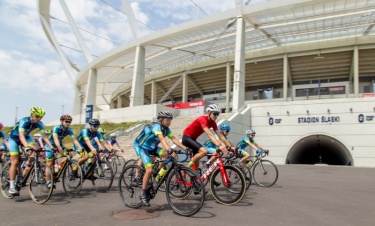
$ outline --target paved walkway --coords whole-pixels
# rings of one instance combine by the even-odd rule
[[[226,224],[235,225],[299,225],[338,225],[342,226],[363,225],[374,225],[375,219],[375,168],[361,168],[326,166],[294,165],[279,166],[280,175],[278,182],[272,188],[263,188],[252,185],[243,200],[235,206],[224,206],[216,203],[210,193],[207,196],[207,200],[200,212],[189,218],[182,217],[175,214],[169,207],[163,192],[159,192],[156,198],[151,201],[151,207],[142,209],[134,210],[125,207],[120,198],[117,189],[117,177],[112,188],[108,193],[98,193],[92,189],[91,181],[85,181],[84,188],[78,197],[73,199],[66,197],[62,190],[60,182],[54,194],[46,204],[42,205],[34,204],[29,197],[27,190],[22,190],[21,196],[9,201],[0,196],[0,225],[27,225],[31,226],[36,225],[40,226],[49,225],[59,226],[82,225],[111,225],[118,226],[139,224],[144,225],[200,225],[222,225]],[[117,219],[112,215],[122,211],[128,211],[131,215],[144,214],[153,218],[142,220]]]

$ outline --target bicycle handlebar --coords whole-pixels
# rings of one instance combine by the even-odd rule
[[[187,152],[180,150],[169,149],[168,151],[168,155],[171,155],[172,153],[181,154],[185,154],[185,159],[181,160],[177,160],[180,162],[184,162],[187,161],[187,160],[189,156],[189,154]],[[163,161],[164,164],[168,164],[169,162],[173,160],[173,157],[170,156],[169,158]]]

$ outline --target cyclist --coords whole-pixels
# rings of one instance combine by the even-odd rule
[[[105,150],[105,149],[102,145],[98,138],[99,137],[93,137],[95,138],[91,141],[94,148],[98,150]],[[103,128],[98,128],[98,130],[97,130],[102,136],[104,140],[103,142],[108,143],[105,139],[104,135],[108,132]],[[112,148],[111,146],[111,148],[110,151]]]
[[[33,138],[36,144],[40,147],[39,138],[43,136],[39,133],[35,133],[33,136]]]
[[[121,147],[117,140],[116,141],[117,137],[117,134],[115,133],[111,133],[110,135],[110,139],[106,141],[113,147],[116,143],[116,146],[122,151],[120,152],[124,152],[124,151]]]
[[[0,147],[0,158],[4,157],[2,156],[3,152],[5,152],[9,150],[9,145],[8,140],[5,134],[2,130],[3,129],[3,125],[0,121],[0,137],[2,140],[2,145]]]
[[[19,162],[19,145],[30,148],[33,150],[38,150],[39,148],[35,141],[30,137],[30,132],[38,128],[40,129],[41,133],[44,138],[45,142],[50,145],[50,143],[45,133],[44,129],[44,125],[41,120],[45,114],[45,110],[42,108],[37,106],[33,106],[30,110],[30,116],[20,119],[13,128],[10,134],[9,138],[9,142],[10,158],[12,162],[9,172],[10,180],[10,186],[9,193],[13,195],[18,195],[18,191],[15,187],[15,181],[16,173]],[[33,160],[32,158],[29,158],[28,162],[24,171],[25,174],[29,170]]]
[[[231,129],[229,124],[224,123],[219,126],[220,130],[220,132],[230,144],[230,146],[234,146],[228,139],[227,137]],[[217,147],[215,143],[213,143],[209,138],[203,145],[207,150],[208,154],[216,154]],[[210,163],[214,161],[215,160],[215,156],[213,156],[206,162],[206,166],[209,167]],[[219,139],[217,135],[216,134],[214,135],[216,139]]]
[[[51,168],[52,172],[54,172],[55,157],[53,152],[50,150],[55,149],[57,149],[59,153],[60,153],[58,157],[63,157],[67,155],[66,151],[64,150],[68,149],[63,145],[63,141],[65,137],[70,136],[74,144],[78,147],[77,151],[83,150],[81,146],[75,137],[73,130],[70,127],[72,120],[73,120],[71,116],[67,114],[63,114],[60,118],[61,125],[57,125],[52,128],[52,136],[49,137],[49,140],[52,146],[46,145],[45,144],[46,151],[47,149],[46,156],[46,161],[47,165]],[[49,189],[51,185],[50,180],[51,175],[48,174],[48,171],[46,171],[46,184]],[[62,159],[61,163],[65,161],[67,159]],[[55,183],[53,186],[55,187]]]
[[[250,154],[245,151],[246,147],[249,146],[254,149],[257,150],[257,153],[261,153],[264,149],[261,145],[258,144],[254,141],[255,133],[256,135],[255,130],[251,129],[244,132],[246,133],[246,137],[245,137],[238,142],[236,146],[237,150],[237,156],[242,157],[240,161],[241,163],[246,164],[246,160],[250,158]],[[248,164],[249,168],[250,167],[252,162],[250,161]]]
[[[149,202],[150,198],[147,193],[147,188],[152,172],[153,162],[151,161],[150,154],[162,156],[164,159],[168,158],[168,153],[164,150],[168,150],[172,149],[165,139],[165,137],[170,138],[173,143],[186,151],[187,147],[180,143],[172,133],[169,127],[173,118],[173,114],[168,111],[160,111],[157,116],[158,123],[153,124],[151,131],[148,133],[140,134],[136,139],[139,148],[138,151],[143,163],[144,167],[146,171],[143,179],[141,199],[142,203],[146,206],[150,206]],[[157,146],[161,143],[164,148],[159,147]]]
[[[39,146],[40,147],[43,149],[45,149],[45,146],[46,144],[42,136],[38,133],[36,133],[35,135],[34,133],[34,138],[37,137],[38,137],[36,141],[36,142]],[[48,138],[50,138],[51,132],[51,131],[46,129],[45,131],[44,131]]]
[[[79,152],[76,153],[79,155],[78,164],[81,165],[85,163],[88,159],[88,163],[89,165],[92,161],[91,157],[97,153],[96,148],[92,145],[92,141],[97,137],[98,141],[103,145],[109,150],[111,150],[111,147],[105,142],[104,141],[103,137],[99,131],[98,133],[98,129],[100,125],[100,121],[97,119],[93,118],[89,120],[89,128],[85,128],[81,130],[77,138],[78,141],[80,145],[83,149],[85,151]],[[77,168],[76,168],[74,169],[73,170],[73,176],[77,176]],[[93,180],[97,179],[95,177],[91,177],[92,181]]]
[[[194,120],[191,124],[187,126],[183,132],[182,143],[186,146],[192,149],[194,156],[189,163],[188,166],[195,169],[199,167],[199,160],[207,154],[207,149],[198,142],[197,141],[198,137],[205,132],[209,138],[219,149],[225,153],[229,152],[226,147],[226,146],[230,147],[231,145],[226,139],[223,134],[219,132],[217,127],[216,120],[219,115],[221,111],[220,107],[215,104],[210,104],[206,110],[207,114],[200,116]],[[210,128],[212,128],[217,135],[219,139],[216,139],[214,135],[211,133]]]

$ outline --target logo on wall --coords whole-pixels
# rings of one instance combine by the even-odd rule
[[[358,121],[361,123],[365,122],[364,121],[364,115],[363,114],[359,114],[358,117]]]
[[[271,116],[269,119],[269,125],[273,125],[274,124],[274,120]]]

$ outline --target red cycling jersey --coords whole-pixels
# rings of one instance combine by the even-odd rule
[[[217,121],[210,120],[208,115],[203,115],[194,120],[189,126],[187,126],[183,132],[183,134],[190,137],[194,139],[196,139],[205,131],[202,129],[207,128],[211,128],[215,131],[219,130],[218,129],[216,122]]]

